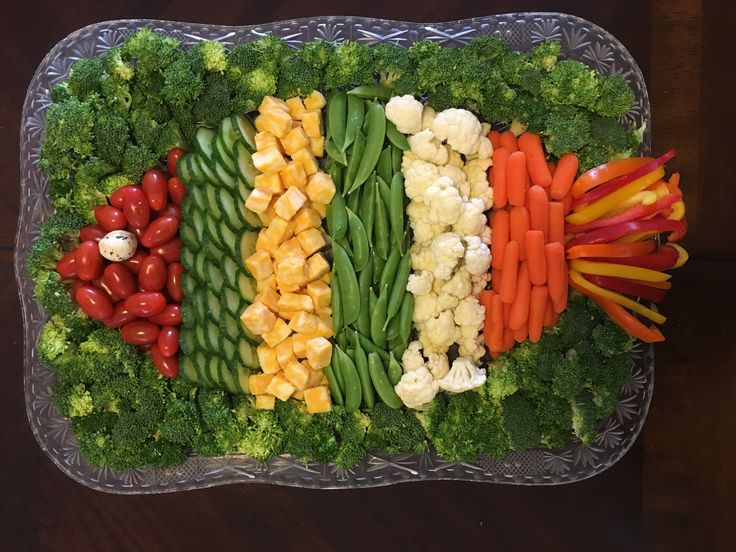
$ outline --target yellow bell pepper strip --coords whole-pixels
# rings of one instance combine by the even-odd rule
[[[620,244],[630,244],[645,240],[649,240],[659,234],[659,232],[653,232],[643,232],[635,233],[627,235],[613,241],[613,243]]]
[[[658,215],[653,218],[648,220],[637,220],[624,222],[611,226],[595,229],[585,233],[567,242],[565,247],[570,248],[574,246],[586,244],[608,243],[617,240],[621,243],[631,243],[640,239],[620,240],[620,238],[629,236],[634,234],[639,235],[643,233],[653,233],[654,235],[665,232],[677,233],[680,237],[686,233],[687,227],[685,221],[672,221]]]
[[[677,250],[678,254],[678,258],[672,268],[679,268],[683,266],[689,259],[689,255],[687,251],[683,247],[679,245],[674,243],[670,243],[669,245]]]
[[[665,338],[659,329],[652,325],[648,328],[622,307],[612,301],[602,298],[595,300],[614,322],[630,335],[646,343],[655,343],[665,341]]]
[[[636,158],[626,158],[613,160],[589,170],[581,175],[574,183],[571,189],[572,197],[576,199],[580,197],[590,190],[615,178],[628,174],[637,169],[654,161],[654,159],[649,157],[638,157]]]
[[[601,262],[586,260],[573,260],[568,263],[570,267],[584,274],[592,274],[604,276],[611,276],[657,282],[666,281],[670,279],[671,275],[666,273],[641,267],[615,263]]]
[[[572,259],[594,257],[630,257],[644,255],[654,252],[656,248],[656,242],[652,240],[629,244],[600,244],[580,245],[572,247],[567,250],[567,258]]]
[[[686,211],[685,205],[684,201],[680,200],[672,205],[672,212],[667,218],[670,220],[680,221],[684,218]]]
[[[605,299],[608,299],[625,307],[649,319],[658,324],[662,324],[666,321],[666,317],[651,309],[618,293],[607,290],[590,282],[579,272],[572,268],[568,271],[570,280],[582,288]]]
[[[680,194],[669,194],[660,199],[656,199],[656,193],[650,191],[655,197],[656,201],[648,205],[641,204],[635,205],[619,213],[592,221],[586,224],[574,225],[566,223],[565,228],[565,232],[571,234],[578,234],[599,228],[611,226],[620,223],[640,219],[650,218],[670,207],[681,199]]]

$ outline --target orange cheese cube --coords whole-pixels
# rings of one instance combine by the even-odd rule
[[[277,323],[277,319],[274,313],[261,303],[256,302],[248,306],[243,312],[240,318],[242,323],[255,335],[262,335],[271,331]]]
[[[297,388],[281,375],[276,375],[271,381],[266,389],[267,393],[271,394],[280,400],[285,401],[289,399]]]
[[[276,216],[271,222],[266,231],[267,241],[274,246],[274,254],[279,245],[293,236],[293,225],[287,220]]]
[[[296,359],[295,355],[293,351],[292,342],[292,335],[290,337],[284,340],[276,346],[275,350],[278,363],[281,369],[284,370],[288,364]]]
[[[304,390],[304,399],[308,413],[322,413],[330,411],[331,407],[331,401],[328,387],[321,385]]]
[[[309,148],[312,154],[316,157],[324,157],[324,150],[325,138],[322,136],[318,137],[309,137]]]
[[[320,110],[326,106],[327,102],[324,96],[320,91],[314,90],[305,98],[303,103],[307,110]]]
[[[298,287],[307,283],[307,268],[306,261],[302,258],[294,256],[290,256],[280,260],[276,268],[276,277],[279,288],[283,285],[294,285]]]
[[[287,155],[291,155],[298,150],[309,146],[310,142],[310,138],[307,136],[302,128],[297,127],[288,132],[280,141],[284,151]]]
[[[285,102],[289,109],[289,112],[293,119],[297,121],[301,119],[301,115],[306,109],[302,100],[298,97],[293,97],[286,100]]]
[[[321,311],[322,308],[331,306],[331,288],[325,283],[320,280],[309,282],[306,290],[308,295],[311,297],[315,305],[316,311]]]
[[[260,291],[255,298],[255,302],[259,302],[270,308],[268,309],[275,313],[279,310],[277,304],[279,298],[279,294],[273,288],[267,287]]]
[[[307,176],[301,163],[290,161],[285,168],[280,171],[279,174],[283,187],[286,188],[295,187],[301,190],[305,188],[307,181]]]
[[[307,342],[307,359],[310,365],[314,369],[321,369],[329,365],[332,354],[332,345],[325,337],[317,337]]]
[[[307,110],[302,113],[301,121],[304,131],[308,137],[320,138],[323,134],[322,121],[322,114],[321,110]]]
[[[258,115],[255,120],[255,127],[260,132],[266,131],[271,133],[278,138],[285,136],[291,128],[292,120],[288,112],[280,109],[271,109]]]
[[[273,195],[270,191],[260,188],[256,188],[251,191],[245,203],[246,208],[256,213],[263,213],[267,210]]]
[[[283,283],[279,285],[277,281],[277,288],[280,294],[283,295],[288,293],[292,293],[300,291],[301,286],[297,284],[293,284]],[[281,317],[287,320],[291,319],[284,314],[285,311],[280,311]]]
[[[262,292],[268,289],[277,290],[277,283],[275,274],[273,274],[267,278],[263,280],[256,280],[256,288],[258,292]]]
[[[303,364],[296,360],[292,360],[284,370],[284,377],[298,389],[304,389],[309,378],[309,374],[310,370]]]
[[[266,174],[258,174],[255,178],[254,184],[255,188],[259,188],[270,192],[273,194],[280,194],[284,191],[279,174],[277,173],[270,173]]]
[[[270,331],[262,334],[264,340],[270,347],[275,347],[291,334],[291,330],[286,323],[280,318],[275,318],[275,321]]]
[[[279,262],[288,257],[298,257],[305,260],[308,256],[301,247],[296,237],[287,240],[281,244],[273,255],[276,262]]]
[[[295,293],[286,293],[281,296],[278,303],[279,311],[284,310],[297,311],[301,310],[310,313],[314,312],[314,304],[311,298],[307,295]]]
[[[334,336],[333,327],[331,318],[324,318],[320,317],[320,322],[318,326],[317,332],[317,336],[322,337],[328,339]]]
[[[257,151],[251,155],[252,161],[256,169],[263,173],[268,173],[277,172],[286,167],[286,161],[282,153],[277,148],[272,146],[261,151]]]
[[[319,279],[330,272],[330,265],[321,253],[316,253],[307,259],[308,282],[311,282]]]
[[[317,331],[320,320],[317,316],[301,311],[297,311],[291,319],[289,325],[293,332],[309,334],[315,333]]]
[[[282,310],[283,311],[279,311],[278,316],[284,320],[287,321],[291,320],[296,311],[292,311]]]
[[[261,213],[257,213],[257,214],[261,221],[264,226],[268,227],[276,216],[277,216],[274,210],[275,196],[274,196],[265,212]]]
[[[294,153],[292,156],[292,160],[298,162],[302,164],[307,175],[312,175],[318,172],[319,168],[318,162],[314,156],[308,148],[302,148]]]
[[[280,369],[276,355],[276,350],[263,343],[256,348],[260,367],[264,374],[276,374]]]
[[[319,336],[316,334],[294,333],[291,340],[293,351],[297,358],[306,358],[307,354],[307,343],[312,339]]]
[[[259,280],[268,278],[273,272],[273,266],[271,256],[267,250],[260,250],[249,256],[245,261],[245,265],[253,277]]]
[[[317,211],[310,207],[304,207],[298,211],[292,219],[294,226],[294,230],[295,234],[298,234],[306,229],[319,227],[321,224],[321,217]]]
[[[266,389],[270,383],[274,376],[274,374],[265,373],[261,374],[251,374],[249,378],[249,390],[251,394],[256,395],[262,394],[266,393]]]
[[[270,132],[265,131],[263,132],[259,132],[255,134],[254,139],[256,147],[256,151],[262,151],[267,148],[274,147],[278,149],[279,151],[283,151],[280,144],[278,138]]]
[[[321,385],[324,374],[322,370],[318,370],[310,369],[309,376],[305,388],[309,388]]]
[[[314,202],[326,204],[331,203],[336,191],[335,185],[330,175],[320,171],[310,177],[306,187],[307,196]]]
[[[262,113],[269,110],[274,109],[279,109],[284,111],[289,112],[289,105],[284,101],[280,99],[266,94],[263,98],[257,110]]]
[[[255,406],[256,409],[267,410],[274,410],[275,406],[275,398],[273,395],[265,394],[256,395]]]
[[[319,228],[310,228],[299,233],[296,237],[305,253],[310,256],[326,246],[326,241],[324,236]]]
[[[307,197],[300,191],[298,187],[291,187],[274,203],[274,209],[277,215],[287,221],[291,219],[304,204],[307,200]]]
[[[326,205],[320,202],[312,202],[311,204],[311,208],[318,212],[318,213],[322,219],[326,219]]]

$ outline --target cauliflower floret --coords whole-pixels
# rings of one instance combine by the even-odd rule
[[[415,243],[410,250],[412,267],[415,271],[426,270],[432,272],[436,263],[435,264],[435,259],[430,247],[423,247]]]
[[[422,202],[422,196],[425,190],[438,178],[439,174],[437,166],[417,158],[412,154],[413,160],[407,163],[407,153],[405,153],[401,168],[405,178],[405,192],[408,198],[413,201]]]
[[[431,319],[438,315],[441,311],[438,307],[438,296],[434,293],[431,292],[426,294],[415,296],[415,302],[413,314],[413,321],[417,323],[421,323]]]
[[[487,245],[490,245],[492,239],[490,226],[485,225],[487,226],[484,226],[483,230],[480,235],[481,239],[481,241]]]
[[[420,329],[420,340],[424,346],[424,350],[426,354],[434,352],[442,353],[446,353],[452,344],[456,342],[460,336],[460,329],[454,324],[452,310],[445,310],[437,316],[431,318],[425,321]]]
[[[433,132],[429,129],[425,129],[409,137],[408,141],[412,151],[422,160],[438,165],[445,165],[449,159],[448,148],[436,139]]]
[[[471,295],[466,297],[459,302],[454,311],[454,321],[456,325],[461,326],[461,332],[463,332],[463,328],[468,326],[474,328],[475,335],[482,329],[485,317],[485,307],[481,305],[476,297]]]
[[[436,112],[432,107],[428,106],[424,106],[422,114],[422,130],[427,129],[431,129],[432,124],[436,116]]]
[[[460,153],[451,149],[449,155],[448,165],[456,167],[462,169],[464,162],[462,157]]]
[[[411,293],[416,296],[426,295],[432,291],[433,277],[431,272],[424,270],[410,275],[406,288]]]
[[[472,159],[465,164],[462,169],[465,174],[470,186],[470,197],[479,198],[483,200],[486,211],[491,208],[493,204],[493,191],[488,184],[487,175],[487,170],[490,165],[490,159]]]
[[[409,408],[416,409],[432,401],[436,395],[439,389],[438,383],[434,379],[425,365],[419,368],[403,374],[401,379],[394,388],[396,393],[401,399],[405,406]]]
[[[463,211],[459,219],[453,226],[453,231],[462,236],[480,235],[487,226],[487,220],[484,214],[485,206],[483,200],[479,198],[473,198],[463,204]]]
[[[459,298],[464,298],[471,294],[472,288],[470,273],[463,267],[460,267],[448,281],[444,282],[441,291],[442,293]]]
[[[465,249],[461,240],[457,234],[448,232],[437,235],[433,240],[428,250],[434,259],[434,265],[430,269],[436,279],[449,280],[452,276],[454,269],[458,262],[465,254]]]
[[[470,193],[470,185],[464,173],[460,167],[448,164],[439,168],[439,172],[440,176],[448,177],[452,179],[454,185],[458,190],[463,201],[467,201]]]
[[[491,124],[487,123],[482,123],[481,126],[481,132],[482,136],[486,136],[490,133],[491,129]]]
[[[406,210],[412,228],[414,233],[414,242],[423,245],[428,245],[435,236],[447,230],[446,225],[434,225],[429,222],[429,210],[426,204],[413,201],[409,203]]]
[[[509,130],[517,137],[526,131],[528,125],[526,125],[517,119],[513,119],[511,123]]]
[[[428,206],[428,210],[427,214],[429,222],[434,225],[451,225],[458,222],[462,213],[463,203],[458,191],[453,185],[452,179],[448,177],[440,177],[435,180],[433,184],[427,187],[423,195],[423,201]]]
[[[422,127],[422,122],[423,104],[409,94],[402,96],[393,96],[386,105],[385,112],[387,119],[394,123],[399,131],[404,134],[413,134],[419,132]]]
[[[486,350],[483,343],[483,336],[476,334],[471,336],[462,335],[459,344],[458,350],[460,355],[471,358],[477,362],[485,355]]]
[[[437,138],[442,141],[446,141],[455,150],[463,154],[468,155],[475,154],[478,150],[479,141],[482,129],[481,124],[476,116],[468,110],[451,108],[438,113],[433,121],[432,128]]]
[[[486,136],[481,136],[479,143],[477,155],[477,159],[488,159],[492,157],[493,151],[493,146],[490,140]]]
[[[490,267],[490,251],[487,245],[482,242],[480,237],[476,236],[470,236],[463,238],[466,247],[465,258],[465,264],[468,271],[472,275],[477,275],[488,271]]]
[[[408,345],[402,356],[401,360],[404,373],[406,373],[420,368],[424,366],[424,359],[421,352],[422,346],[419,341],[411,341]]]
[[[449,361],[446,354],[434,353],[429,353],[426,365],[435,380],[443,378],[449,372]]]
[[[459,357],[453,362],[452,367],[447,375],[438,382],[440,387],[444,390],[449,392],[458,393],[464,392],[482,386],[485,382],[486,378],[486,374],[484,369],[477,366],[472,359],[465,357]]]
[[[490,272],[486,272],[481,274],[473,276],[471,279],[472,289],[471,293],[476,296],[479,296],[480,294],[486,287],[491,278]]]
[[[458,302],[458,298],[452,295],[441,292],[437,294],[437,305],[438,311],[453,310],[457,306]]]

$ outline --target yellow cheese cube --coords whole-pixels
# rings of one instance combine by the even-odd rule
[[[279,295],[272,287],[267,287],[260,291],[255,298],[255,302],[259,302],[270,308],[268,309],[275,313],[278,311],[278,304]]]
[[[333,329],[333,325],[331,319],[326,319],[320,318],[320,322],[318,326],[317,332],[317,336],[327,339],[331,338],[334,334]]]
[[[256,147],[256,151],[262,151],[265,149],[272,147],[276,147],[279,151],[283,151],[280,144],[278,138],[270,132],[265,131],[256,133],[254,137]]]
[[[266,389],[274,377],[274,374],[266,373],[261,374],[254,374],[250,375],[249,380],[249,390],[251,394],[256,395],[262,394],[266,393]]]
[[[276,357],[279,365],[282,370],[285,370],[288,364],[296,359],[295,355],[293,351],[292,342],[292,335],[277,345],[275,349],[276,353]]]
[[[276,262],[279,262],[288,257],[297,257],[305,260],[308,256],[301,247],[298,240],[294,237],[288,240],[287,240],[281,244],[273,255]]]
[[[304,399],[304,390],[300,389],[298,389],[292,394],[291,398],[299,401],[303,401]]]
[[[272,109],[258,115],[255,120],[255,127],[260,132],[266,131],[272,133],[278,138],[285,136],[291,128],[292,119],[288,112],[280,109]]]
[[[274,313],[261,303],[255,302],[248,306],[243,312],[240,318],[242,323],[255,335],[262,335],[271,331],[277,323],[277,319]]]
[[[308,148],[303,148],[293,153],[292,156],[292,160],[302,164],[307,175],[313,175],[319,170],[319,166],[317,160]]]
[[[256,188],[251,191],[245,203],[246,208],[256,213],[263,213],[267,210],[273,195],[271,192],[260,188]]]
[[[308,281],[311,282],[319,279],[324,275],[330,272],[330,265],[321,253],[316,253],[307,260]]]
[[[295,332],[310,334],[317,331],[320,320],[317,316],[301,311],[297,311],[291,319],[288,326]]]
[[[256,348],[260,367],[264,374],[276,374],[280,369],[276,355],[276,350],[263,343]]]
[[[321,385],[304,390],[304,399],[308,413],[324,413],[330,411],[331,407],[331,401],[328,387]]]
[[[275,347],[291,334],[291,330],[286,323],[280,318],[276,317],[272,329],[268,332],[261,334],[264,340],[270,347]]]
[[[304,99],[304,106],[309,110],[319,110],[325,107],[327,102],[325,98],[321,92],[314,90]]]
[[[279,311],[284,310],[298,311],[300,310],[312,313],[314,310],[314,304],[311,298],[307,295],[295,293],[286,293],[281,296],[278,303]]]
[[[322,380],[324,376],[323,370],[318,370],[310,369],[309,376],[305,388],[310,388],[315,387],[322,384]]]
[[[275,375],[266,389],[267,393],[271,394],[280,400],[285,401],[289,399],[296,389],[297,388],[281,375]]]
[[[303,364],[293,359],[284,370],[284,377],[298,389],[304,389],[309,378],[309,374],[310,370]]]
[[[256,288],[258,292],[262,292],[268,289],[276,290],[277,286],[277,282],[276,279],[275,274],[273,274],[264,280],[256,280]]]
[[[266,394],[256,395],[255,406],[256,409],[269,410],[274,410],[275,406],[275,397],[272,395]]]
[[[275,246],[274,248],[274,252],[279,245],[293,236],[293,225],[288,221],[276,216],[271,222],[266,231],[266,238],[267,242]]]
[[[279,172],[280,179],[284,188],[295,187],[302,190],[306,187],[307,181],[307,176],[301,163],[290,161],[284,169]]]
[[[312,299],[318,312],[324,307],[329,307],[331,303],[331,288],[325,283],[319,280],[317,280],[309,283],[306,290],[308,294]]]
[[[322,307],[316,310],[316,315],[322,320],[328,322],[332,322],[332,307]]]
[[[274,196],[265,212],[261,213],[257,213],[264,226],[269,226],[275,217],[277,216],[274,210],[275,196]]]
[[[295,234],[298,234],[306,229],[319,227],[321,224],[321,217],[317,211],[310,207],[302,207],[292,219]]]
[[[284,151],[287,155],[291,155],[295,152],[310,145],[310,138],[307,136],[302,128],[297,127],[288,132],[280,141]]]
[[[297,358],[306,358],[307,354],[307,343],[312,339],[319,336],[316,334],[294,333],[291,340],[293,351]]]
[[[293,119],[297,120],[301,120],[301,115],[306,109],[300,97],[294,97],[286,100],[285,102],[289,109],[289,112]]]
[[[307,255],[311,255],[323,248],[326,244],[326,241],[320,229],[318,228],[310,228],[303,231],[296,236],[299,243]]]
[[[329,272],[325,274],[318,280],[325,282],[329,285],[331,282],[331,273]]]
[[[279,311],[278,316],[284,320],[287,321],[291,320],[296,311],[292,311],[282,310],[283,311]]]
[[[322,114],[321,110],[308,110],[302,113],[302,124],[305,134],[309,137],[319,138],[323,135],[322,120]]]
[[[336,188],[331,176],[325,173],[320,171],[310,177],[306,187],[306,192],[308,196],[313,202],[317,202],[327,204],[331,202],[335,194]]]
[[[245,260],[245,265],[253,277],[257,279],[267,279],[273,272],[273,266],[270,254],[265,249],[257,251]]]
[[[309,147],[312,154],[316,157],[324,157],[324,150],[325,138],[322,136],[318,137],[309,137]]]
[[[318,213],[322,219],[326,219],[326,205],[322,203],[318,202],[312,202],[311,204],[311,208],[318,212]]]
[[[306,261],[302,258],[294,256],[290,256],[279,261],[276,267],[276,275],[277,283],[280,288],[283,284],[301,286],[307,283],[307,268]]]
[[[307,201],[307,197],[296,187],[291,187],[274,203],[274,210],[278,216],[286,220],[290,220],[303,205]]]
[[[321,369],[329,365],[332,353],[332,345],[325,337],[317,337],[307,342],[307,358],[311,367],[314,369]]]
[[[286,283],[278,284],[277,280],[277,288],[280,294],[283,295],[288,293],[292,293],[300,291],[301,286],[297,284],[290,284]],[[282,318],[291,319],[282,314]]]
[[[326,377],[323,372],[322,377],[322,378],[319,384],[320,385],[325,385],[325,386],[329,384],[327,377]]]
[[[258,111],[262,113],[266,111],[273,109],[279,109],[284,111],[289,112],[289,105],[282,100],[273,96],[268,95],[263,97],[262,101],[258,107]]]
[[[258,151],[252,154],[252,162],[256,169],[263,173],[269,173],[281,171],[287,165],[286,161],[282,153],[277,148],[272,146],[261,151]]]
[[[269,173],[267,174],[259,174],[255,177],[254,184],[255,188],[258,188],[269,191],[273,194],[281,194],[284,190],[278,173]]]

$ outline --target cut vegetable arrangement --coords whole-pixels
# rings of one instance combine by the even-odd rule
[[[634,341],[662,342],[660,304],[671,287],[669,270],[684,265],[688,253],[677,243],[688,231],[677,172],[666,179],[664,165],[675,156],[636,157],[643,131],[620,124],[634,97],[621,76],[604,77],[577,60],[558,61],[559,42],[542,42],[529,53],[511,52],[500,39],[483,37],[457,49],[422,41],[408,48],[313,41],[295,51],[269,35],[226,51],[222,44],[204,41],[186,51],[174,40],[144,28],[102,56],[74,62],[67,81],[54,87],[38,164],[50,177],[49,197],[56,211],[45,223],[28,261],[38,300],[51,315],[38,342],[38,356],[56,375],[53,398],[60,413],[70,418],[83,456],[92,464],[119,470],[177,465],[191,452],[208,457],[239,452],[263,461],[280,454],[352,468],[370,451],[423,452],[431,445],[448,461],[474,461],[481,454],[499,458],[537,445],[560,449],[575,437],[587,445],[595,439],[599,422],[613,412],[630,373],[627,355]]]

